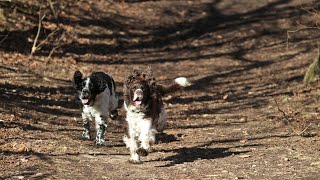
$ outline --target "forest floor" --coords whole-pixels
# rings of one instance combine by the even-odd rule
[[[39,4],[29,1],[0,2],[4,16],[1,21],[0,64],[0,179],[271,179],[318,179],[320,164],[320,95],[319,80],[307,86],[302,82],[305,71],[316,55],[320,36],[320,28],[313,28],[320,19],[316,9],[320,4],[310,0],[264,0],[252,2],[232,0],[167,0],[147,0],[119,2],[103,1],[84,1],[64,0],[54,4],[51,10],[48,4],[42,4],[41,13],[46,15],[43,19],[38,43],[49,37],[31,57],[30,52],[37,33]],[[75,94],[71,80],[75,71],[80,70],[87,75],[94,71],[102,70],[112,75],[118,87],[117,91],[121,99],[124,76],[134,68],[143,68],[151,66],[159,83],[167,83],[180,76],[185,76],[192,82],[192,86],[164,98],[168,119],[168,127],[159,138],[150,154],[142,159],[143,163],[138,165],[128,163],[129,153],[121,139],[125,133],[122,127],[123,115],[117,120],[109,119],[106,137],[108,145],[97,147],[94,142],[81,140],[81,112],[75,101]]]

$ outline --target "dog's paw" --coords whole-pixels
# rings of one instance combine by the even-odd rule
[[[136,150],[136,153],[141,156],[148,156],[148,151],[142,148],[140,148]]]
[[[143,163],[139,160],[133,160],[131,159],[127,161],[131,164],[141,164]]]
[[[96,143],[97,146],[105,146],[106,144],[105,140],[103,139],[96,139],[95,143]]]
[[[86,132],[83,132],[81,136],[81,139],[84,140],[90,140],[90,134]]]

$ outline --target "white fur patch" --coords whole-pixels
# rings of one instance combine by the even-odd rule
[[[95,121],[96,130],[97,132],[100,130],[101,126],[103,126],[107,127],[107,120],[111,111],[116,109],[118,105],[118,99],[113,86],[110,90],[108,86],[104,91],[97,95],[95,99],[94,104],[90,105],[84,105],[83,108],[82,117],[84,125],[85,124],[89,122],[87,121],[94,119]],[[103,139],[99,139],[99,142],[95,142],[99,144],[104,144],[105,141],[103,136]],[[86,83],[86,86],[88,86],[89,82],[89,77]],[[106,130],[102,131],[104,137],[104,135],[105,131]],[[100,138],[98,136],[97,134],[97,138]]]
[[[132,146],[129,140],[128,136],[124,135],[123,137],[123,141],[128,149],[129,148]]]
[[[187,78],[183,77],[179,77],[175,79],[175,82],[181,86],[184,87],[190,86],[191,84],[188,80]]]
[[[114,91],[112,96],[109,94],[111,94],[109,88],[106,88],[103,92],[97,95],[93,105],[84,105],[83,112],[84,113],[89,116],[98,117],[102,115],[103,116],[108,116],[110,111],[116,108],[117,106],[117,96],[116,98]]]
[[[129,137],[125,135],[123,138],[123,142],[127,145],[125,146],[130,149],[131,161],[138,162],[140,161],[140,156],[137,154],[136,150],[137,151],[139,147],[144,149],[148,151],[149,150],[151,145],[155,143],[155,136],[157,132],[157,131],[152,123],[152,118],[148,118],[144,117],[147,116],[142,112],[137,112],[135,107],[131,105],[127,106],[124,102],[124,106],[126,110],[126,120],[128,123],[128,131]],[[166,125],[166,115],[164,109],[161,109],[161,112],[159,116],[159,121],[162,131],[165,127]]]
[[[89,89],[90,78],[89,76],[86,80],[86,84],[84,89]]]

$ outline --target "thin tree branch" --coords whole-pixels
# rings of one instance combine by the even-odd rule
[[[293,30],[288,30],[287,33],[287,51],[289,49],[289,45],[290,33],[293,33],[298,32],[303,30],[316,29],[320,30],[320,28],[317,24],[317,26],[308,27],[304,26],[304,27]]]
[[[60,48],[63,44],[59,44],[61,41],[65,36],[65,32],[63,32],[63,33],[58,40],[58,45],[52,48],[52,51],[51,49],[49,56],[48,54],[48,58],[51,58],[52,55],[56,49]]]
[[[31,53],[29,57],[31,57],[37,49],[38,48],[37,46],[37,42],[41,31],[41,27],[42,21],[45,17],[45,13],[41,18],[41,9],[40,7],[39,13],[39,17],[38,28],[36,36],[34,40],[33,45],[31,51]]]

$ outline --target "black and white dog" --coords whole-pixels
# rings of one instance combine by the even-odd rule
[[[109,115],[113,119],[117,115],[118,99],[116,92],[115,82],[111,76],[103,72],[96,72],[92,73],[89,77],[83,77],[83,75],[80,71],[76,71],[73,78],[73,83],[78,93],[78,97],[81,103],[83,126],[84,129],[82,134],[82,138],[88,140],[90,139],[90,128],[89,121],[95,118],[96,136],[96,145],[105,145],[105,134],[107,126],[107,120]]]

